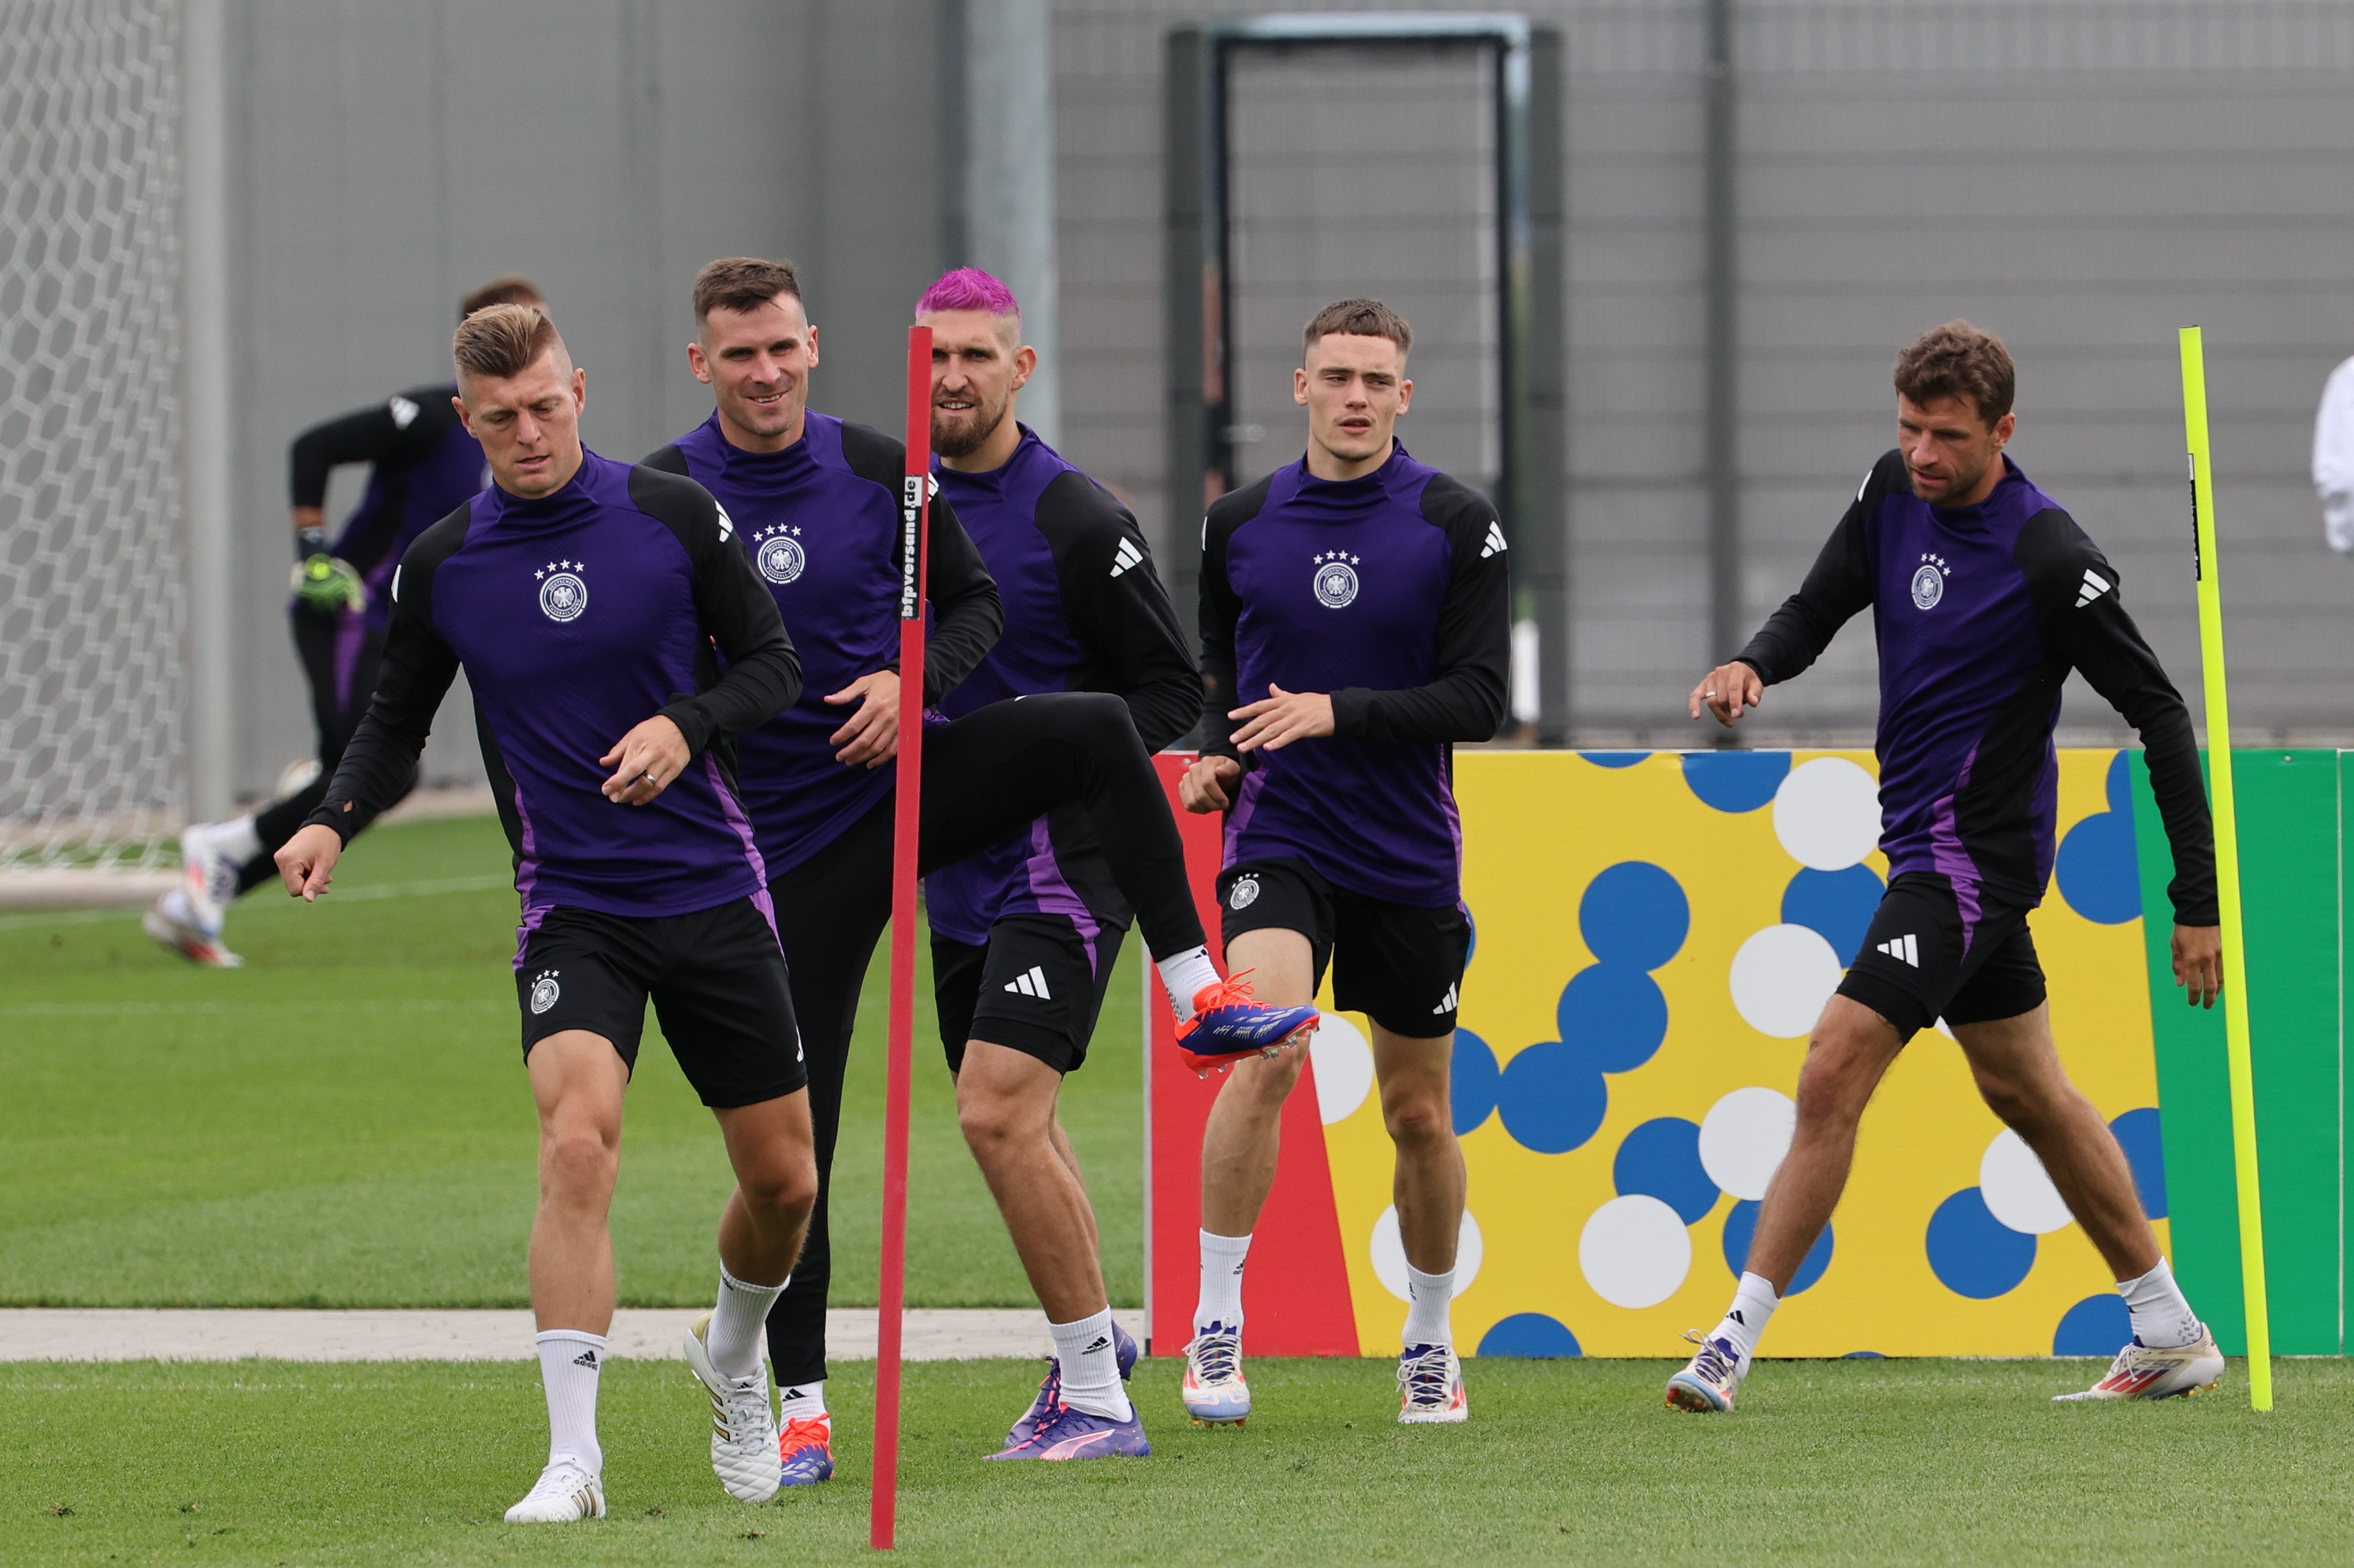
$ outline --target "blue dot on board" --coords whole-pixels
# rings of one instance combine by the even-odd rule
[[[1573,1358],[1582,1356],[1582,1350],[1573,1332],[1556,1319],[1543,1313],[1524,1312],[1511,1315],[1494,1324],[1480,1340],[1476,1353],[1479,1357],[1520,1357],[1540,1359]]]
[[[1450,1088],[1454,1130],[1458,1137],[1467,1135],[1484,1124],[1496,1107],[1500,1086],[1500,1072],[1491,1048],[1477,1033],[1458,1026],[1455,1034],[1450,1065]]]
[[[2121,749],[2113,759],[2105,778],[2105,790],[2109,810],[2130,820],[2132,815],[2132,787],[2128,751]]]
[[[2085,818],[2070,830],[2061,842],[2055,863],[2055,878],[2067,905],[2084,918],[2105,925],[2117,925],[2137,918],[2142,911],[2137,860],[2131,817],[2111,810]]]
[[[1687,1226],[1703,1217],[1715,1204],[1720,1192],[1702,1166],[1698,1147],[1700,1129],[1696,1123],[1680,1118],[1664,1118],[1644,1122],[1625,1135],[1613,1162],[1613,1180],[1618,1196],[1648,1195],[1669,1204]]]
[[[1683,779],[1695,797],[1712,809],[1728,813],[1746,813],[1770,803],[1791,768],[1791,754],[1787,751],[1722,750],[1684,752],[1681,757]]]
[[[1629,861],[1607,867],[1590,881],[1579,903],[1579,929],[1588,949],[1602,963],[1630,966],[1648,971],[1666,964],[1682,946],[1690,927],[1690,905],[1681,885],[1670,874],[1650,863]]]
[[[1559,1042],[1542,1042],[1522,1049],[1503,1067],[1498,1100],[1505,1128],[1516,1142],[1536,1153],[1559,1154],[1579,1148],[1594,1136],[1607,1111],[1607,1085],[1590,1051]]]
[[[2084,1298],[2067,1310],[2055,1330],[2052,1352],[2055,1356],[2112,1356],[2132,1335],[2130,1312],[2120,1295],[2106,1293]]]
[[[1615,769],[1629,768],[1645,760],[1652,754],[1647,751],[1606,750],[1603,751],[1582,751],[1575,754],[1595,766]]]
[[[1476,954],[1478,943],[1478,923],[1467,906],[1462,906],[1467,925],[1467,944],[1464,962],[1467,969]]]
[[[1723,1253],[1729,1270],[1738,1278],[1743,1272],[1753,1238],[1760,1204],[1755,1201],[1743,1200],[1729,1212],[1723,1233]],[[1779,1293],[1783,1298],[1803,1292],[1822,1277],[1832,1259],[1835,1245],[1833,1228],[1828,1224],[1802,1260],[1787,1288]]]
[[[1872,1351],[1852,1351],[1842,1354],[1840,1359],[1887,1359],[1884,1353]]]
[[[1869,867],[1860,864],[1835,871],[1800,869],[1786,886],[1780,907],[1781,921],[1817,931],[1831,946],[1842,966],[1852,965],[1886,889],[1878,875]]]
[[[1580,971],[1563,991],[1556,1010],[1557,1031],[1564,1040],[1591,1051],[1596,1065],[1604,1072],[1627,1072],[1642,1065],[1655,1054],[1666,1036],[1670,1014],[1664,994],[1648,973],[1628,968],[1596,965]]]
[[[1925,1243],[1928,1262],[1939,1280],[1956,1294],[1976,1299],[1988,1299],[2007,1294],[2023,1280],[2034,1264],[2038,1242],[2034,1234],[2009,1230],[1993,1216],[1978,1187],[1971,1187],[1954,1193],[1939,1205],[1927,1225]]]
[[[2166,1219],[2168,1209],[2159,1111],[2155,1107],[2141,1107],[2122,1113],[2109,1124],[2129,1161],[2137,1191],[2148,1219]]]

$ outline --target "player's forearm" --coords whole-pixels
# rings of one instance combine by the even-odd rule
[[[1491,740],[1501,723],[1506,705],[1506,683],[1498,672],[1481,666],[1455,671],[1439,680],[1419,687],[1383,691],[1352,687],[1331,694],[1335,736],[1403,746]]]
[[[1002,602],[994,582],[983,572],[977,572],[964,582],[951,585],[951,592],[933,598],[937,619],[925,645],[925,704],[936,704],[961,684],[997,642],[1003,627]]]
[[[329,826],[346,843],[409,791],[428,734],[427,725],[390,721],[374,702],[345,748],[321,803],[305,820],[305,823]]]
[[[2156,702],[2140,713],[2126,715],[2141,736],[2152,787],[2176,868],[2168,891],[2179,926],[2212,926],[2220,920],[2211,821],[2194,732],[2186,708],[2177,696],[2170,703]]]
[[[1812,665],[1827,647],[1840,623],[1820,609],[1807,602],[1802,593],[1786,600],[1734,659],[1750,665],[1768,686],[1792,679]]]
[[[1180,739],[1195,727],[1204,710],[1204,685],[1198,673],[1189,664],[1182,668],[1166,669],[1153,678],[1130,686],[1121,693],[1146,750],[1158,752]]]
[[[707,691],[670,704],[660,712],[676,725],[688,745],[691,757],[700,757],[715,740],[736,737],[772,718],[797,700],[802,684],[799,657],[780,628],[773,640],[746,651],[728,651],[728,673]]]

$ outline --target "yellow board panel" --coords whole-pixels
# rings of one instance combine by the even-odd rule
[[[1463,1139],[1477,1266],[1453,1308],[1458,1345],[1478,1347],[1500,1320],[1535,1313],[1564,1329],[1586,1355],[1681,1357],[1681,1330],[1716,1322],[1736,1281],[1723,1242],[1742,1186],[1759,1190],[1771,1164],[1772,1097],[1795,1094],[1811,1015],[1838,973],[1826,938],[1784,920],[1785,897],[1803,872],[1792,844],[1819,863],[1801,886],[1835,891],[1851,923],[1874,900],[1886,863],[1874,846],[1858,863],[1871,873],[1823,868],[1870,843],[1877,818],[1857,827],[1855,768],[1875,772],[1870,753],[1800,751],[1772,800],[1749,805],[1777,764],[1766,758],[1725,810],[1695,794],[1680,753],[1596,760],[1566,753],[1466,753],[1456,770],[1466,842],[1464,888],[1478,942],[1462,990],[1458,1119],[1500,1100]],[[1787,1298],[1764,1348],[1767,1355],[2044,1355],[2070,1308],[2115,1302],[2111,1275],[2032,1165],[1995,1156],[1985,1192],[1973,1192],[2002,1125],[1983,1105],[1954,1041],[1925,1031],[1905,1050],[1864,1119],[1849,1190],[1833,1220],[1828,1267]],[[2105,1118],[2158,1103],[2140,920],[2101,925],[2070,908],[2056,885],[2033,919],[2062,1063]],[[1393,1163],[1374,1093],[1325,1128],[1359,1339],[1370,1354],[1388,1354],[1403,1323],[1395,1241],[1380,1265]],[[2109,809],[2103,789],[2114,751],[2062,753],[2059,832]],[[1605,886],[1645,895],[1622,907],[1597,893],[1593,932],[1581,928],[1580,907],[1599,874],[1632,862],[1657,869],[1617,874]],[[1637,1065],[1646,1042],[1644,974],[1665,1003],[1665,1037]],[[1670,877],[1689,913],[1681,939],[1655,969],[1641,969],[1672,937]],[[1510,1342],[1562,1348],[1547,1324],[1522,1318]],[[1483,1086],[1463,1070],[1484,1042],[1502,1075]],[[1751,1017],[1735,996],[1735,958],[1767,928],[1745,973]],[[1604,973],[1563,1018],[1564,987],[1597,964]],[[1627,1155],[1631,1181],[1676,1200],[1618,1190],[1621,1147],[1641,1127]],[[1952,1200],[1938,1254],[1949,1279],[1932,1265],[1931,1221]]]

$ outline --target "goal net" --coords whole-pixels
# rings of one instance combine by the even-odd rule
[[[185,539],[181,486],[180,6],[172,0],[0,0],[0,870],[149,867],[166,858],[186,802]]]

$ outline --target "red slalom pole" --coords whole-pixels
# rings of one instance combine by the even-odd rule
[[[896,1503],[916,945],[925,650],[925,586],[930,480],[929,425],[932,333],[926,325],[909,329],[907,365],[906,466],[902,499],[903,557],[899,666],[902,681],[897,747],[878,1331],[870,1546],[878,1552],[894,1549]]]

